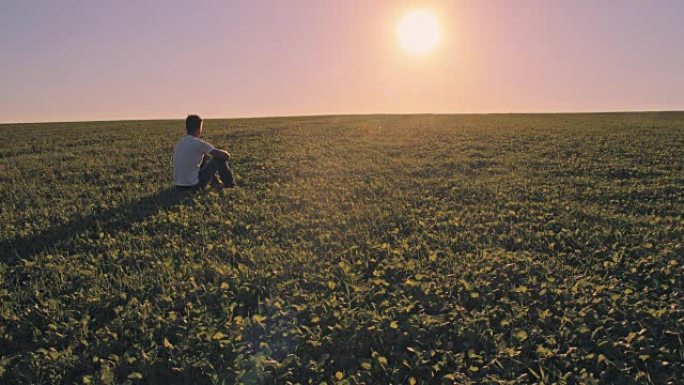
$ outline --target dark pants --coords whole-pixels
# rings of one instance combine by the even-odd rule
[[[205,156],[200,167],[198,188],[202,189],[206,187],[209,182],[213,181],[218,182],[217,177],[217,173],[225,187],[232,187],[234,183],[232,172],[229,166],[229,162]]]
[[[229,166],[229,162],[206,156],[205,156],[200,166],[199,177],[199,184],[192,186],[176,186],[182,190],[197,190],[204,189],[210,182],[219,183],[217,176],[219,176],[225,187],[232,187],[234,183],[232,172]]]

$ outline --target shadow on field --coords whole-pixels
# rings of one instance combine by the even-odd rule
[[[101,231],[110,232],[124,230],[160,211],[168,209],[190,197],[192,191],[181,191],[175,188],[169,188],[160,191],[153,195],[112,208],[97,210],[89,215],[77,218],[64,224],[24,237],[18,237],[0,242],[0,257],[6,265],[13,266],[23,259],[29,260],[36,255],[46,250],[53,250],[72,253],[78,251],[73,249],[74,245],[73,241],[81,234],[89,231],[97,233]]]

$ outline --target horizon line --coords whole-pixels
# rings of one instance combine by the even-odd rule
[[[680,109],[652,110],[610,110],[580,111],[516,112],[425,112],[403,113],[380,112],[358,113],[321,113],[305,114],[283,115],[265,115],[245,116],[223,117],[202,117],[203,121],[218,120],[236,120],[259,119],[293,118],[304,117],[323,117],[346,116],[408,116],[431,115],[538,115],[561,115],[566,114],[571,115],[594,114],[618,114],[641,113],[684,113],[684,108]],[[121,118],[86,120],[65,120],[61,121],[57,120],[0,122],[0,126],[7,125],[40,124],[88,123],[111,122],[162,121],[183,121],[183,117],[176,118],[164,117],[156,117],[154,118]]]

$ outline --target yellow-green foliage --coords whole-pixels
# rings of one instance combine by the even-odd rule
[[[0,126],[0,384],[284,383],[319,384],[566,383],[680,383],[684,377],[684,245],[684,113],[637,114],[430,116],[344,116],[206,121],[206,139],[232,153],[240,189],[196,194],[174,192],[170,185],[172,145],[184,132],[182,121],[102,122]]]

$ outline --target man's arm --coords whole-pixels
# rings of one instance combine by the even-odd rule
[[[230,160],[231,156],[229,153],[223,150],[218,149],[214,149],[208,154],[217,159],[218,159],[226,161]]]

